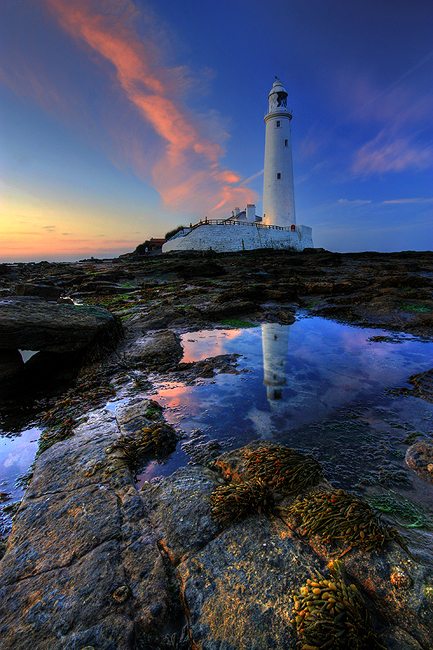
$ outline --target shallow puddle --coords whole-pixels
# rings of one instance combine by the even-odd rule
[[[433,344],[404,334],[395,334],[376,329],[356,328],[320,318],[302,317],[298,313],[298,320],[292,325],[267,324],[249,329],[216,329],[182,335],[185,362],[193,362],[220,355],[236,353],[240,355],[237,366],[239,374],[217,374],[213,379],[199,379],[193,384],[158,382],[151,397],[165,407],[164,416],[184,437],[175,453],[163,461],[152,461],[138,477],[138,484],[171,474],[177,468],[191,462],[193,452],[216,447],[212,441],[218,441],[222,450],[240,447],[254,440],[267,440],[313,453],[322,464],[327,478],[336,486],[366,493],[396,489],[411,499],[433,508],[433,487],[417,478],[404,462],[405,450],[417,437],[433,435],[433,404],[412,396],[403,396],[393,389],[413,388],[407,381],[410,375],[428,370],[433,366]],[[20,429],[4,426],[0,433],[0,492],[9,493],[13,501],[21,498],[24,490],[14,485],[17,477],[26,473],[34,458],[40,431],[28,424]],[[107,404],[109,410],[126,401],[127,397]]]
[[[398,395],[393,389],[413,388],[407,381],[410,375],[428,370],[433,364],[433,344],[410,336],[373,329],[351,327],[320,318],[301,318],[292,325],[265,324],[258,328],[202,331],[183,335],[182,342],[185,351],[183,361],[191,362],[218,355],[234,353],[242,355],[238,361],[239,375],[220,374],[209,380],[198,380],[195,386],[162,383],[153,397],[164,406],[166,419],[188,437],[198,429],[205,435],[197,444],[203,444],[203,440],[217,440],[224,448],[242,446],[253,440],[268,440],[313,453],[324,467],[326,476],[334,485],[362,492],[393,489],[403,490],[406,494],[433,507],[433,487],[417,478],[403,461],[410,439],[433,433],[433,405],[419,398]],[[165,464],[152,462],[139,477],[139,482],[167,475],[190,460],[188,446],[183,443]]]

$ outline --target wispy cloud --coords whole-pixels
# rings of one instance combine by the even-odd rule
[[[433,147],[428,133],[431,126],[431,116],[433,112],[433,93],[430,87],[416,83],[416,80],[410,81],[409,76],[433,57],[433,52],[430,53],[393,82],[384,88],[373,82],[371,77],[346,70],[339,74],[337,82],[337,96],[340,104],[346,107],[350,112],[346,120],[350,123],[357,122],[356,134],[368,134],[365,141],[353,152],[350,164],[351,175],[365,177],[382,173],[408,171],[415,172],[433,166]]]
[[[372,140],[368,142],[355,153],[352,166],[352,172],[356,175],[368,176],[375,173],[398,172],[408,169],[420,170],[433,166],[433,147],[417,144],[412,137],[397,137],[386,127]]]
[[[416,204],[433,203],[433,198],[408,198],[404,199],[386,200],[381,203],[388,204]]]
[[[340,199],[336,202],[339,204],[356,205],[360,205],[367,204],[373,202],[370,200],[365,200],[359,199],[355,200],[341,199]]]
[[[146,136],[142,143],[135,138],[129,125],[107,120],[113,145],[110,155],[114,155],[114,146],[127,165],[131,165],[139,177],[149,182],[149,166],[151,177],[151,183],[160,194],[163,202],[167,207],[199,215],[212,210],[226,212],[236,205],[256,200],[254,192],[245,187],[240,176],[222,166],[221,161],[224,154],[223,144],[228,136],[215,112],[203,117],[189,109],[185,100],[197,84],[189,70],[184,66],[170,67],[163,64],[165,39],[162,28],[153,20],[148,19],[131,0],[110,0],[102,4],[97,0],[44,0],[46,5],[61,26],[74,40],[80,49],[85,51],[90,60],[100,66],[106,76],[107,94],[115,87],[121,101],[128,101],[134,113],[128,116],[144,133],[149,127],[158,138],[151,150],[146,149]],[[54,82],[47,83],[48,76],[41,63],[21,60],[11,75],[3,73],[2,79],[18,94],[27,93],[48,110],[50,106],[56,105],[58,114],[67,117],[73,111],[80,115],[80,99],[69,96],[67,90]],[[84,131],[89,128],[82,124]]]
[[[386,93],[387,93],[396,86],[400,84],[403,80],[415,71],[433,57],[433,49],[415,65],[408,70],[396,80],[387,87],[379,92],[357,109],[358,111],[365,110],[366,107],[380,98]]]

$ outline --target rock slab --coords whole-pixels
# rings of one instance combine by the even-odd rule
[[[5,349],[15,349],[38,350],[61,353],[74,352],[95,345],[113,349],[119,340],[121,333],[121,327],[117,319],[107,310],[101,307],[81,306],[65,304],[53,304],[37,299],[10,299],[2,298],[0,302],[0,335],[1,347]]]

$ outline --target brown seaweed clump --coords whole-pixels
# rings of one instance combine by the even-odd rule
[[[316,492],[296,500],[287,510],[287,514],[294,516],[300,520],[301,534],[310,535],[318,534],[322,539],[327,541],[340,539],[352,546],[360,547],[368,551],[381,548],[386,541],[394,539],[407,551],[403,539],[396,529],[384,524],[366,501],[340,489],[332,491],[321,489]]]
[[[327,580],[318,571],[316,580],[308,579],[306,585],[300,588],[300,593],[293,592],[294,604],[293,612],[301,650],[386,650],[378,641],[374,632],[367,609],[355,585],[347,586],[340,576]]]
[[[258,479],[253,481],[232,482],[228,485],[218,487],[210,496],[211,504],[211,515],[216,519],[230,523],[238,520],[250,514],[257,513],[272,514],[274,507],[274,502],[271,490],[263,481]]]
[[[173,452],[178,441],[178,437],[173,427],[164,423],[158,423],[134,432],[133,434],[121,436],[118,440],[106,449],[106,453],[111,453],[117,448],[123,449],[126,454],[135,462],[138,456],[147,453],[152,453],[157,457],[163,457]]]
[[[287,495],[296,494],[307,488],[317,485],[323,478],[323,473],[320,464],[311,456],[292,449],[279,446],[269,446],[245,452],[244,457],[246,461],[248,475],[253,479],[259,479],[264,481],[275,490]]]

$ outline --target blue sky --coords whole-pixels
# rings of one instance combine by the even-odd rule
[[[284,82],[293,112],[292,133],[297,221],[313,228],[313,244],[336,251],[431,249],[433,240],[433,48],[433,11],[429,2],[403,0],[351,2],[340,0],[197,1],[87,0],[4,0],[0,5],[0,164],[1,168],[0,261],[77,259],[90,256],[108,257],[127,252],[149,237],[160,237],[173,227],[206,217],[222,217],[252,201],[261,215],[266,99],[276,75]]]

